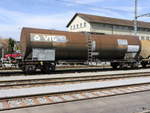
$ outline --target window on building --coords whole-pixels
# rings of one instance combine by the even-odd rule
[[[113,25],[113,29],[116,29],[118,27],[115,25]]]
[[[147,29],[145,28],[143,28],[143,31],[147,31]]]
[[[133,30],[133,27],[129,27],[129,30]]]
[[[149,40],[149,36],[146,36],[146,40]]]
[[[121,26],[117,25],[116,24],[115,29],[120,29],[120,27]]]
[[[148,31],[147,27],[146,29],[145,27],[145,31]]]
[[[99,27],[102,27],[104,25],[100,24],[99,23]],[[97,26],[95,24],[92,25]]]
[[[86,27],[86,22],[84,22],[84,27]]]
[[[145,31],[145,28],[141,28],[141,31]]]
[[[82,23],[80,23],[80,28],[82,28]]]
[[[78,30],[79,26],[77,23],[77,28]]]
[[[102,24],[102,27],[106,27],[106,24]]]
[[[75,28],[75,24],[73,28],[74,30]]]
[[[106,27],[110,27],[108,28],[113,27],[111,25],[107,24]]]
[[[107,24],[105,24],[105,27],[108,28],[110,26]]]
[[[142,28],[137,29],[140,31],[142,31]]]
[[[147,31],[147,28],[145,28],[145,31]]]
[[[141,40],[145,40],[145,37],[143,36],[141,36]]]
[[[123,26],[119,26],[119,29],[125,29],[125,27]]]
[[[129,30],[129,27],[124,27],[125,30]]]

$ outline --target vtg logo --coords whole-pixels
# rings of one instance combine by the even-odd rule
[[[55,41],[53,42],[57,41],[57,40],[56,36],[55,36],[41,35],[41,36],[36,34],[33,38],[34,41],[46,41],[50,42]]]
[[[30,34],[31,40],[31,41],[35,41],[46,42],[57,42],[64,43],[68,41],[65,36],[53,35],[37,34],[32,33]]]

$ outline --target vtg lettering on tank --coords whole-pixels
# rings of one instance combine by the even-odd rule
[[[30,40],[33,42],[53,42],[64,43],[68,41],[66,38],[66,36],[56,35],[40,34],[31,33],[30,36]]]

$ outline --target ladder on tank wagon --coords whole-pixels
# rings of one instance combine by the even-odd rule
[[[88,44],[87,42],[88,46],[87,44],[88,48],[88,59],[87,60],[88,64],[92,64],[95,60],[95,58],[93,54],[94,52],[93,47],[93,43],[90,33],[86,33],[87,36],[87,40]]]

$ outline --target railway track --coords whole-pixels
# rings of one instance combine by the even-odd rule
[[[52,76],[45,76],[37,78],[37,76],[25,76],[21,80],[21,77],[17,76],[19,78],[8,77],[10,76],[6,77],[0,79],[0,111],[20,108],[37,106],[41,105],[52,104],[60,103],[83,100],[87,99],[91,99],[103,97],[113,96],[126,94],[131,93],[147,91],[150,91],[150,72],[148,71],[140,71],[142,72],[136,71],[129,73],[128,71],[125,73],[121,73],[113,72],[117,74],[114,74],[110,71],[108,75],[98,73],[91,75],[87,73],[84,75],[80,75],[80,74],[72,76],[67,75],[61,76],[62,75]]]
[[[60,74],[64,73],[62,74],[69,73],[74,73],[78,72],[76,73],[92,72],[97,72],[112,71],[122,70],[124,69],[119,69],[115,70],[108,66],[97,66],[93,67],[95,66],[83,67],[85,66],[79,67],[69,67],[65,66],[67,67],[60,67],[56,68],[56,71],[48,73],[51,74]],[[14,76],[27,75],[22,72],[22,71],[18,69],[19,70],[0,70],[0,76]],[[35,75],[47,75],[45,74],[44,74],[39,71],[35,72],[34,74],[30,74],[30,76]],[[145,68],[140,67],[139,70],[142,69],[149,69],[149,67]],[[128,69],[129,71],[134,69]]]
[[[87,68],[83,67],[85,68],[57,68],[56,71],[49,73],[52,74],[57,74],[68,73],[72,73],[79,72],[77,73],[87,72],[91,72],[106,71],[110,71],[113,69],[111,68],[110,68],[106,67],[108,68],[96,67],[87,67],[89,68],[85,67]],[[20,70],[0,70],[0,76],[14,76],[27,75],[25,74]],[[35,72],[34,74],[30,74],[30,76],[35,75],[42,75],[44,74],[39,71]]]
[[[111,66],[107,65],[103,64],[105,65],[60,65],[56,66],[56,68],[61,70],[62,69],[67,69],[65,68],[74,69],[80,69],[84,68],[82,69],[87,68],[111,68]],[[18,68],[0,68],[0,70],[21,70]]]
[[[76,101],[99,98],[112,96],[121,95],[132,93],[148,91],[150,91],[150,84],[135,84],[133,85],[129,85],[123,86],[113,87],[98,89],[92,89],[81,91],[63,92],[63,93],[45,94],[25,96],[15,97],[6,98],[0,99],[0,111],[15,109],[28,107],[32,107],[36,106],[52,104],[62,103]]]
[[[52,84],[52,85],[63,84],[77,83],[86,82],[98,81],[101,82],[99,81],[109,80],[129,78],[138,77],[150,77],[150,72],[144,72],[140,73],[131,73],[119,74],[103,75],[94,75],[78,76],[72,76],[74,77],[69,76],[63,77],[64,76],[53,77],[49,77],[51,76],[44,78],[31,78],[17,79],[19,80],[14,79],[10,80],[6,79],[4,80],[0,80],[0,87],[1,89],[8,88],[7,89],[15,87],[33,87],[37,85],[39,86],[43,85],[47,85]]]

